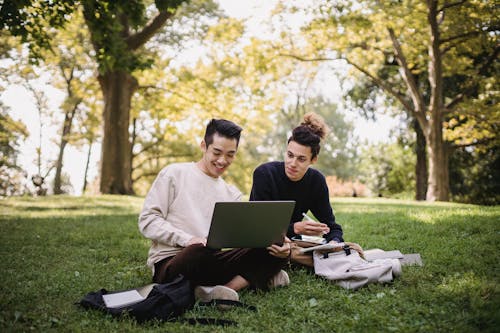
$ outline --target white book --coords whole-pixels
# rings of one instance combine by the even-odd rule
[[[145,299],[138,291],[134,289],[135,290],[129,290],[127,291],[108,294],[103,295],[103,299],[107,307],[112,308],[117,308],[126,306],[141,301]]]
[[[310,252],[316,250],[331,250],[341,248],[345,245],[342,241],[342,243],[329,243],[300,249],[299,253],[305,253]]]

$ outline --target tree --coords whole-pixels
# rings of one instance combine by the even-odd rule
[[[20,140],[24,139],[29,135],[25,125],[21,121],[17,121],[11,118],[8,114],[8,109],[4,104],[0,102],[0,196],[7,196],[24,194],[23,179],[26,177],[24,171],[18,166],[17,157],[20,152],[19,150]]]
[[[377,115],[381,112],[381,108],[395,117],[402,112],[399,102],[389,95],[383,93],[377,85],[365,77],[359,77],[352,81],[352,87],[347,90],[346,99],[349,108],[355,108],[366,118],[377,122]],[[416,155],[415,174],[415,200],[426,200],[428,174],[425,136],[417,120],[405,110],[403,110],[406,116],[406,131],[413,130],[412,145]],[[388,71],[383,67],[378,71],[377,76],[384,80],[388,79]],[[374,101],[379,101],[383,103],[382,106],[378,106]]]
[[[449,200],[449,141],[443,136],[447,120],[468,115],[467,101],[479,102],[481,95],[495,90],[486,84],[497,72],[499,47],[497,41],[499,19],[495,15],[495,6],[492,2],[472,1],[460,1],[452,2],[429,0],[425,2],[408,0],[399,2],[366,0],[359,3],[348,1],[319,1],[313,13],[315,17],[304,31],[309,48],[301,53],[293,52],[296,57],[303,60],[329,60],[342,59],[368,78],[383,91],[399,102],[418,122],[426,139],[428,160],[428,183],[427,200]],[[467,78],[451,91],[446,88],[447,79],[460,74]],[[384,67],[388,77],[384,79],[378,75]],[[494,137],[493,131],[485,135],[489,138]],[[481,54],[482,61],[476,61]]]
[[[94,50],[94,57],[98,67],[98,79],[104,100],[103,123],[104,127],[102,149],[100,191],[104,193],[127,194],[133,193],[131,177],[131,143],[129,131],[131,99],[138,86],[136,73],[141,70],[150,66],[153,60],[144,45],[172,19],[185,0],[157,0],[154,7],[147,8],[148,2],[139,0],[129,1],[98,1],[84,0],[76,2],[69,0],[56,2],[45,0],[26,2],[9,3],[0,10],[1,26],[6,27],[15,35],[21,35],[30,47],[34,58],[41,57],[41,49],[50,47],[51,42],[46,31],[64,26],[75,10],[82,10]],[[208,8],[210,4],[202,4]]]
[[[55,163],[55,172],[53,190],[53,194],[61,194],[65,192],[61,189],[62,182],[62,174],[64,153],[67,144],[71,142],[71,138],[74,137],[72,129],[79,113],[84,113],[83,106],[87,100],[91,100],[89,93],[88,86],[92,85],[93,80],[92,76],[94,69],[89,54],[91,48],[87,41],[85,30],[81,29],[83,22],[82,18],[75,14],[73,21],[67,25],[65,30],[58,31],[53,38],[56,41],[51,53],[44,55],[46,65],[53,68],[54,76],[61,89],[65,91],[66,97],[60,108],[64,116],[62,123],[60,135],[58,157]],[[86,127],[80,126],[81,130]]]
[[[228,181],[232,182],[244,191],[250,189],[253,168],[268,156],[258,152],[256,148],[265,144],[263,139],[275,124],[272,118],[283,104],[283,93],[279,91],[283,77],[279,61],[270,56],[272,52],[271,46],[256,39],[245,39],[243,23],[230,19],[222,19],[219,23],[210,27],[203,42],[206,51],[203,58],[198,61],[173,67],[168,60],[158,62],[139,79],[139,87],[142,96],[137,99],[133,112],[135,118],[134,135],[133,171],[134,187],[138,193],[143,193],[160,169],[168,163],[195,159],[200,157],[199,143],[207,121],[211,118],[226,118],[234,121],[243,127],[243,133],[237,160],[225,176]]]
[[[47,195],[46,179],[53,169],[54,167],[53,159],[49,157],[46,157],[46,152],[44,155],[43,143],[44,127],[45,123],[44,118],[50,118],[52,114],[51,110],[49,108],[47,96],[43,90],[36,87],[35,81],[39,78],[38,75],[29,69],[27,71],[21,78],[24,88],[31,93],[35,103],[35,106],[38,112],[38,131],[39,135],[38,140],[38,146],[36,149],[36,154],[35,163],[37,167],[37,174],[32,176],[32,182],[36,189],[36,195]]]

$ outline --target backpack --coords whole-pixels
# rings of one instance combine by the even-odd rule
[[[105,289],[101,289],[97,291],[86,294],[77,304],[86,309],[96,309],[112,315],[114,317],[120,317],[124,315],[134,318],[137,322],[142,323],[150,320],[167,321],[184,321],[191,324],[232,325],[237,325],[235,321],[213,318],[177,318],[187,311],[193,308],[195,303],[194,288],[189,280],[180,275],[172,281],[162,284],[152,284],[139,288],[122,291],[109,292]],[[105,299],[108,296],[130,295],[130,293],[138,295],[137,300],[125,303],[121,306],[110,306],[109,301],[107,305]],[[208,303],[200,303],[200,305],[215,305],[222,304],[241,307],[254,311],[257,311],[255,307],[235,301],[225,300],[215,300]]]
[[[141,290],[151,290],[144,299],[121,306],[115,307],[106,306],[103,296],[123,293],[123,291],[119,292],[109,292],[105,289],[100,289],[99,291],[91,292],[84,296],[79,303],[82,307],[89,309],[97,309],[110,314],[115,317],[124,315],[125,313],[134,318],[139,322],[155,319],[162,321],[166,321],[174,319],[193,307],[195,302],[193,291],[190,281],[180,275],[171,282],[163,284],[154,284],[142,287]],[[130,291],[139,291],[139,289],[131,289]]]
[[[357,289],[370,283],[386,283],[401,275],[401,265],[398,259],[380,259],[371,261],[367,261],[360,256],[359,253],[346,244],[342,249],[344,251],[332,252],[322,252],[317,250],[313,251],[313,257],[315,274],[321,276],[346,289]]]

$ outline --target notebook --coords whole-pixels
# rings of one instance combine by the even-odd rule
[[[225,248],[264,248],[269,246],[274,243],[282,244],[293,212],[295,201],[241,201],[239,202],[216,202],[213,213],[210,228],[207,240],[207,246],[214,249]]]

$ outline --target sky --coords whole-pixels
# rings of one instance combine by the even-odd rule
[[[23,142],[19,162],[28,173],[29,178],[38,172],[35,161],[36,155],[36,148],[40,143],[39,116],[33,98],[22,86],[12,85],[0,95],[1,101],[10,108],[9,114],[15,119],[20,119],[26,124],[31,136]],[[252,33],[258,36],[266,34],[265,27],[261,22],[269,13],[277,2],[277,0],[251,0],[247,1],[219,0],[220,6],[230,16],[240,19],[247,19]],[[351,113],[345,116],[355,123],[354,135],[370,142],[389,141],[390,130],[395,126],[397,121],[387,116],[381,116],[376,123],[364,119],[355,114]],[[63,172],[69,173],[73,188],[72,194],[81,195],[86,157],[86,151],[81,151],[68,144],[65,153]],[[330,72],[326,72],[318,77],[317,86],[325,96],[329,96],[333,102],[341,101],[340,84],[335,75]],[[57,124],[43,124],[42,131],[42,154],[54,158],[57,153],[57,145],[54,141],[63,119]],[[62,93],[49,85],[51,77],[42,77],[37,85],[46,92],[50,109],[54,110],[58,109],[64,97]],[[100,145],[94,145],[92,152],[88,179],[91,180],[97,176],[99,167],[100,153]],[[47,170],[42,169],[40,173],[44,174]]]

